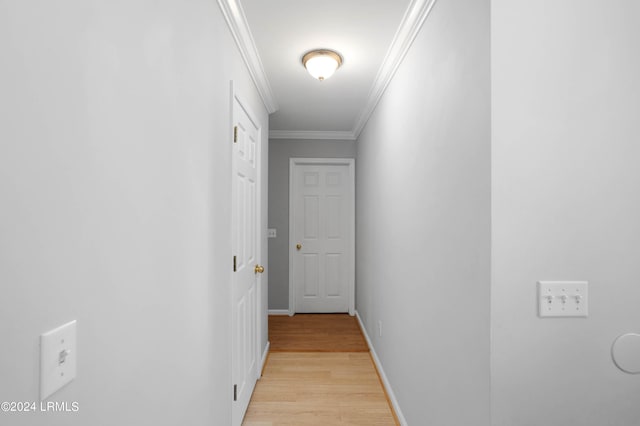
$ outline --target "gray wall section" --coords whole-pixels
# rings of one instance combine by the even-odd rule
[[[78,413],[0,413],[0,424],[13,426],[148,425],[188,425],[231,425],[231,218],[230,205],[231,151],[230,80],[263,125],[263,147],[267,144],[268,116],[216,2],[210,0],[99,2],[72,0],[61,2],[7,0],[0,5],[0,225],[0,401],[39,401],[39,334],[77,318],[77,378],[51,397],[51,401],[79,402]]]
[[[317,140],[271,140],[269,142],[269,199],[268,216],[269,228],[277,228],[277,238],[269,240],[269,298],[268,303],[269,309],[285,310],[289,308],[289,181],[289,158],[355,158],[355,141]]]
[[[486,426],[490,424],[490,360],[489,356],[490,328],[490,131],[489,2],[474,0],[438,1],[357,142],[357,307],[406,419],[409,425],[469,425]],[[382,337],[378,335],[378,321],[382,321]]]
[[[583,1],[533,2],[522,0],[492,0],[493,204],[492,361],[492,401],[494,426],[533,425],[628,426],[640,424],[640,377],[624,374],[615,367],[610,356],[611,343],[622,333],[640,331],[640,123],[640,25],[640,3],[636,1]],[[589,280],[589,318],[537,318],[536,282],[540,280]]]

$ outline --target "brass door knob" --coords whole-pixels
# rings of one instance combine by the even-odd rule
[[[256,274],[259,273],[263,273],[265,269],[264,268],[264,267],[260,265],[256,265],[254,269],[254,270]]]
[[[299,250],[303,247],[302,246],[299,242],[296,246],[296,249]]]

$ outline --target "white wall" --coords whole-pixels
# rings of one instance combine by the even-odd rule
[[[58,401],[79,401],[80,413],[1,414],[1,424],[20,425],[230,425],[231,411],[230,292],[230,79],[265,124],[263,143],[267,144],[267,114],[254,89],[215,1],[42,1],[1,0],[0,5],[0,333],[0,401],[37,401],[39,382],[39,335],[71,319],[78,319],[78,378],[52,398]]]
[[[408,424],[413,425],[489,425],[489,405],[490,171],[489,1],[449,0],[437,2],[420,33],[357,142],[357,306]],[[383,336],[378,338],[377,321],[383,321]]]
[[[355,142],[338,140],[280,140],[274,139],[269,142],[269,228],[277,228],[277,237],[269,240],[269,309],[282,310],[288,310],[289,306],[289,188],[289,158],[355,158]]]
[[[640,378],[617,371],[610,358],[610,345],[621,332],[640,332],[640,261],[640,168],[637,163],[640,158],[640,55],[639,2],[620,0],[607,2],[570,0],[534,2],[518,0],[492,0],[492,40],[493,224],[492,281],[492,400],[494,426],[531,425],[631,426],[640,422]],[[541,319],[536,316],[536,280],[589,280],[590,314],[588,319]]]

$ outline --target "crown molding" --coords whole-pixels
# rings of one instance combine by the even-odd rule
[[[435,4],[436,0],[412,0],[406,11],[398,29],[383,61],[379,69],[373,85],[370,91],[366,105],[359,117],[352,132],[355,138],[357,139],[375,109],[387,87],[407,53],[410,47],[417,36],[424,22]]]
[[[272,113],[278,110],[277,104],[267,77],[244,13],[240,0],[218,0],[218,3],[243,59],[253,80],[265,106],[268,112]]]
[[[277,130],[271,130],[269,133],[269,139],[288,139],[311,140],[356,140],[356,135],[351,131],[299,131]]]
[[[365,126],[416,37],[437,0],[411,0],[392,42],[379,69],[369,94],[366,104],[358,118],[352,131],[288,131],[272,130],[269,134],[270,139],[339,140],[356,140]],[[250,74],[268,112],[272,113],[277,111],[278,107],[256,47],[243,10],[239,0],[218,0],[218,3]]]

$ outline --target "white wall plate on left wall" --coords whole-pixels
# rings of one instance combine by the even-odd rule
[[[44,400],[61,388],[73,380],[76,376],[76,361],[77,357],[76,348],[76,319],[40,336],[41,353],[40,362],[40,400]]]

